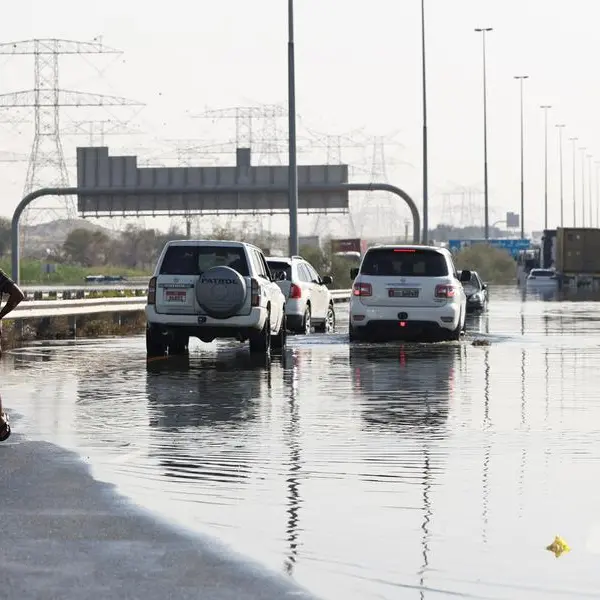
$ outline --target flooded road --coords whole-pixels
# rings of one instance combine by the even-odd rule
[[[600,595],[600,483],[600,312],[596,301],[549,301],[530,295],[524,299],[515,288],[492,289],[488,314],[471,320],[468,339],[457,344],[348,344],[346,306],[338,307],[339,334],[291,338],[285,356],[273,359],[269,367],[251,361],[246,348],[227,344],[195,345],[189,359],[161,360],[147,365],[143,338],[30,347],[7,354],[1,363],[5,403],[25,417],[14,428],[81,452],[98,478],[117,484],[124,494],[184,525],[209,533],[276,570],[283,570],[326,600],[361,600],[459,597],[494,599],[591,598]],[[573,550],[557,559],[545,549],[558,534],[565,538]],[[490,346],[472,346],[473,337],[489,340]]]

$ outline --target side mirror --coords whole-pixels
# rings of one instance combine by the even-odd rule
[[[357,277],[359,272],[359,268],[352,268],[350,271],[350,276],[353,280]]]
[[[330,276],[324,276],[322,279],[322,283],[325,285],[329,285],[333,283],[333,278]]]
[[[285,271],[281,271],[278,276],[277,279],[279,281],[285,281],[287,278],[286,272]]]
[[[483,290],[487,290],[488,288],[488,287],[487,283],[482,283],[482,288]]]
[[[466,270],[462,270],[461,273],[460,278],[460,282],[462,283],[466,283],[471,281],[471,275],[472,277],[471,271]]]

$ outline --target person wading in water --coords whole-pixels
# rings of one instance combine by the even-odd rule
[[[0,337],[2,332],[2,319],[18,306],[19,303],[24,299],[24,295],[22,291],[10,277],[0,269],[0,299],[4,296],[8,296],[8,300],[4,306],[0,311]],[[1,395],[0,397],[0,441],[5,441],[10,437],[11,431],[8,417],[3,409]],[[0,355],[1,353],[1,345],[0,347]]]

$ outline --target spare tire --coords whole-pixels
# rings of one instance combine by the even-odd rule
[[[245,302],[247,287],[245,279],[235,270],[225,266],[219,266],[206,270],[199,278],[195,287],[195,293],[198,304],[209,316],[219,319],[224,319],[236,315]]]

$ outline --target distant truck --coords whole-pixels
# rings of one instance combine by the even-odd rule
[[[368,244],[366,240],[358,238],[352,238],[348,239],[331,239],[331,250],[332,254],[347,253],[359,253],[361,257],[366,251],[368,247]]]
[[[600,280],[600,228],[558,228],[556,231],[555,260],[553,265],[559,276],[559,280],[563,282],[574,280]]]

